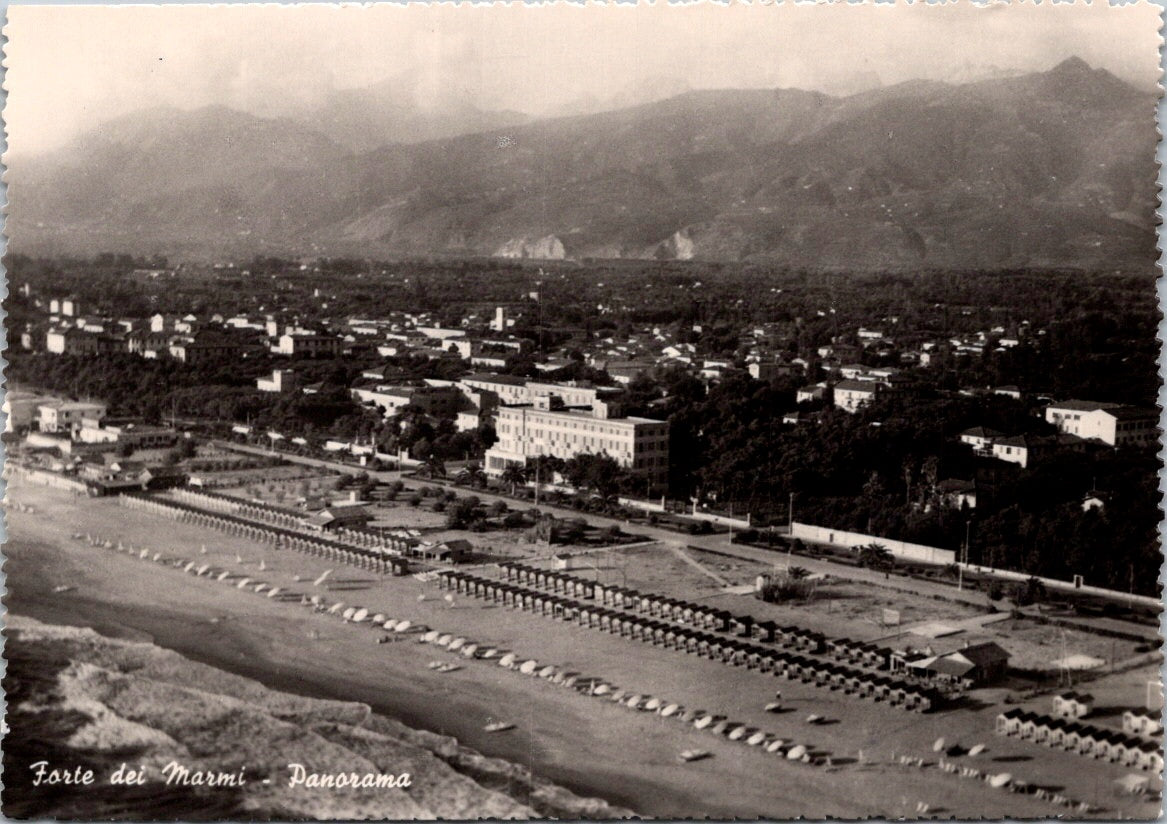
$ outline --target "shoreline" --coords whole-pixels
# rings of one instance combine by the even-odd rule
[[[32,609],[8,606],[14,615],[24,615],[44,623],[93,629],[103,636],[147,643],[173,651],[192,661],[256,681],[268,689],[308,698],[368,704],[372,712],[418,731],[453,738],[460,745],[486,757],[505,760],[518,767],[529,769],[536,778],[567,790],[582,798],[599,799],[613,806],[625,808],[639,816],[649,816],[635,807],[642,801],[642,794],[591,779],[586,775],[555,767],[548,769],[522,744],[507,746],[508,738],[486,734],[475,725],[459,722],[455,714],[443,714],[436,724],[433,712],[428,712],[420,705],[424,699],[394,702],[370,695],[371,688],[357,683],[344,690],[327,684],[322,679],[309,677],[305,672],[281,672],[280,664],[259,656],[251,661],[232,659],[226,654],[192,640],[168,625],[183,623],[184,617],[161,610],[134,608],[135,620],[148,621],[155,629],[153,633],[103,615],[113,605],[89,601],[86,610],[61,610],[42,605]],[[519,803],[530,804],[530,793],[510,793]],[[504,784],[487,788],[507,792]],[[95,616],[99,619],[92,623],[85,622]],[[464,771],[460,766],[451,765],[455,770]],[[481,776],[470,775],[477,781]]]
[[[277,550],[127,510],[112,502],[35,487],[15,490],[17,499],[37,504],[38,517],[14,511],[9,548],[9,609],[44,621],[94,627],[105,634],[144,638],[189,658],[290,693],[364,703],[379,714],[416,729],[452,736],[462,745],[484,755],[503,759],[579,796],[619,805],[644,817],[671,818],[911,818],[918,799],[947,816],[1040,817],[1051,809],[1033,797],[998,793],[930,771],[907,770],[895,760],[900,753],[928,753],[936,736],[935,718],[863,703],[799,682],[779,681],[792,713],[770,715],[761,708],[774,689],[774,678],[466,599],[452,604],[412,577],[379,579],[346,567],[333,580],[332,596],[457,634],[695,708],[721,712],[832,756],[838,766],[822,769],[789,762],[727,740],[584,696],[474,660],[451,674],[437,674],[425,665],[437,650],[411,641],[377,644],[378,633],[287,603],[275,601],[71,538],[78,528],[179,557],[196,558],[204,541],[207,562],[249,575],[266,559],[265,580],[302,593],[328,564],[297,553]],[[972,743],[984,739],[984,720],[967,710],[945,718],[946,734]],[[515,723],[515,730],[490,736],[481,729],[491,716]],[[714,757],[691,764],[680,763],[678,753],[693,746],[708,750]],[[809,711],[839,719],[833,725],[809,727],[802,720]],[[1010,757],[1016,743],[990,741],[996,755]],[[55,595],[52,588],[63,583],[76,589]],[[1061,768],[1050,764],[1048,782]]]
[[[293,668],[264,654],[247,632],[239,632],[228,622],[220,626],[218,644],[207,644],[199,634],[191,632],[190,614],[158,608],[78,597],[64,599],[51,595],[51,586],[40,569],[28,569],[22,559],[9,558],[6,570],[11,581],[15,570],[19,588],[10,587],[4,603],[14,615],[24,615],[45,623],[88,628],[108,637],[148,643],[176,652],[192,661],[253,680],[270,689],[312,698],[365,703],[376,713],[415,730],[454,738],[460,745],[489,758],[501,759],[529,771],[537,780],[567,790],[582,799],[596,799],[640,817],[668,817],[676,814],[675,802],[662,812],[653,812],[653,805],[645,805],[647,781],[587,770],[572,770],[546,761],[537,743],[522,735],[491,736],[457,707],[446,711],[436,708],[424,690],[388,692],[360,682],[351,682],[343,687],[330,685],[322,674],[314,677],[307,668]],[[667,795],[675,801],[684,800],[664,788],[647,796]],[[512,794],[519,803],[531,803],[529,792]],[[511,794],[506,785],[487,787]]]

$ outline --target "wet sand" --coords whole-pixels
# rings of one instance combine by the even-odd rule
[[[238,551],[248,574],[255,574],[261,556],[269,567],[260,577],[303,592],[315,592],[308,583],[294,583],[294,573],[311,579],[328,567],[319,561],[119,508],[113,501],[76,499],[70,494],[17,483],[13,494],[38,508],[36,515],[11,512],[8,608],[46,621],[91,626],[102,632],[149,639],[186,656],[290,692],[367,703],[377,711],[415,727],[445,733],[482,752],[516,762],[582,796],[598,797],[647,817],[913,816],[919,799],[938,815],[1038,817],[1056,813],[1048,804],[929,771],[910,770],[888,763],[896,752],[928,755],[927,744],[953,720],[878,707],[815,688],[743,671],[556,622],[473,602],[443,603],[435,589],[411,578],[379,581],[362,572],[338,567],[328,597],[429,625],[608,679],[623,687],[719,712],[817,747],[847,765],[828,770],[797,764],[642,713],[636,713],[479,662],[466,662],[462,670],[444,675],[426,669],[426,661],[450,655],[410,641],[376,645],[376,632],[208,580],[71,540],[71,531],[88,531],[194,559],[206,543],[209,563],[230,568]],[[795,706],[795,713],[769,717],[760,708],[777,686]],[[1015,745],[994,741],[980,719],[968,716],[953,727],[975,730],[997,750]],[[692,746],[708,749],[714,758],[691,764],[678,764],[677,753]],[[840,723],[811,730],[800,719],[809,710],[828,714]],[[517,729],[499,736],[481,730],[490,716],[513,721]],[[54,595],[53,585],[78,585],[78,591]],[[872,765],[850,763],[861,749]]]

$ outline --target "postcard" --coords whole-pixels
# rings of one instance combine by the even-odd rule
[[[9,5],[5,30],[5,645],[2,814],[36,820],[792,819],[1157,819],[1163,779],[1158,259],[1160,8],[1153,3],[1017,3],[446,4]]]

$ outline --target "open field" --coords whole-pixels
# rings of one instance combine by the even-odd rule
[[[9,608],[45,620],[94,625],[100,631],[149,636],[165,647],[287,690],[366,702],[407,723],[449,733],[485,752],[529,764],[545,776],[585,795],[598,795],[647,815],[771,816],[914,816],[917,801],[928,803],[932,815],[1044,817],[1061,811],[1032,797],[1010,794],[940,773],[890,762],[905,753],[932,761],[931,742],[941,734],[951,742],[988,744],[980,769],[1007,770],[1022,780],[1054,787],[1101,807],[1100,816],[1154,817],[1158,805],[1114,794],[1112,782],[1128,770],[992,735],[1000,691],[984,691],[960,709],[929,715],[910,714],[826,691],[467,599],[442,600],[435,587],[412,578],[383,579],[349,568],[336,568],[326,586],[315,589],[310,582],[330,566],[317,559],[120,508],[114,501],[88,499],[15,481],[9,491],[15,500],[35,506],[37,514],[10,514]],[[345,601],[601,677],[628,689],[709,710],[808,744],[837,764],[828,770],[783,762],[765,753],[515,675],[483,661],[469,661],[457,672],[438,674],[425,667],[440,651],[410,642],[376,645],[377,632],[317,613],[74,540],[78,530],[209,563],[298,592]],[[1091,690],[1112,689],[1114,703],[1142,698],[1125,686],[1150,674],[1126,673]],[[502,714],[518,725],[513,734],[491,738],[480,730],[486,718]],[[709,749],[713,759],[683,766],[675,756],[687,746]],[[792,711],[773,716],[761,708],[778,687]],[[802,720],[812,711],[833,722],[809,728]],[[51,594],[55,585],[77,586],[77,591]]]

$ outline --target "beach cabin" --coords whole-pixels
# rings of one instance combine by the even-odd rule
[[[1021,716],[1018,731],[1018,735],[1021,739],[1028,740],[1033,740],[1036,734],[1039,716],[1030,712],[1024,712]]]
[[[1061,748],[1067,752],[1078,752],[1081,747],[1082,738],[1087,730],[1084,725],[1073,722],[1067,722],[1062,730],[1061,737]]]
[[[1123,713],[1123,729],[1126,734],[1152,738],[1160,736],[1163,731],[1162,721],[1160,715],[1144,709],[1129,709]]]
[[[1158,744],[1154,742],[1144,742],[1138,746],[1139,754],[1137,765],[1140,769],[1157,774],[1161,774],[1164,769],[1164,762],[1162,750]]]
[[[1058,717],[1072,719],[1079,719],[1087,717],[1094,709],[1094,696],[1088,693],[1081,693],[1071,690],[1054,696],[1052,700],[1052,714]]]
[[[1096,757],[1100,756],[1105,752],[1107,745],[1106,739],[1108,734],[1105,731],[1094,728],[1084,727],[1079,737],[1078,753],[1083,756]]]

